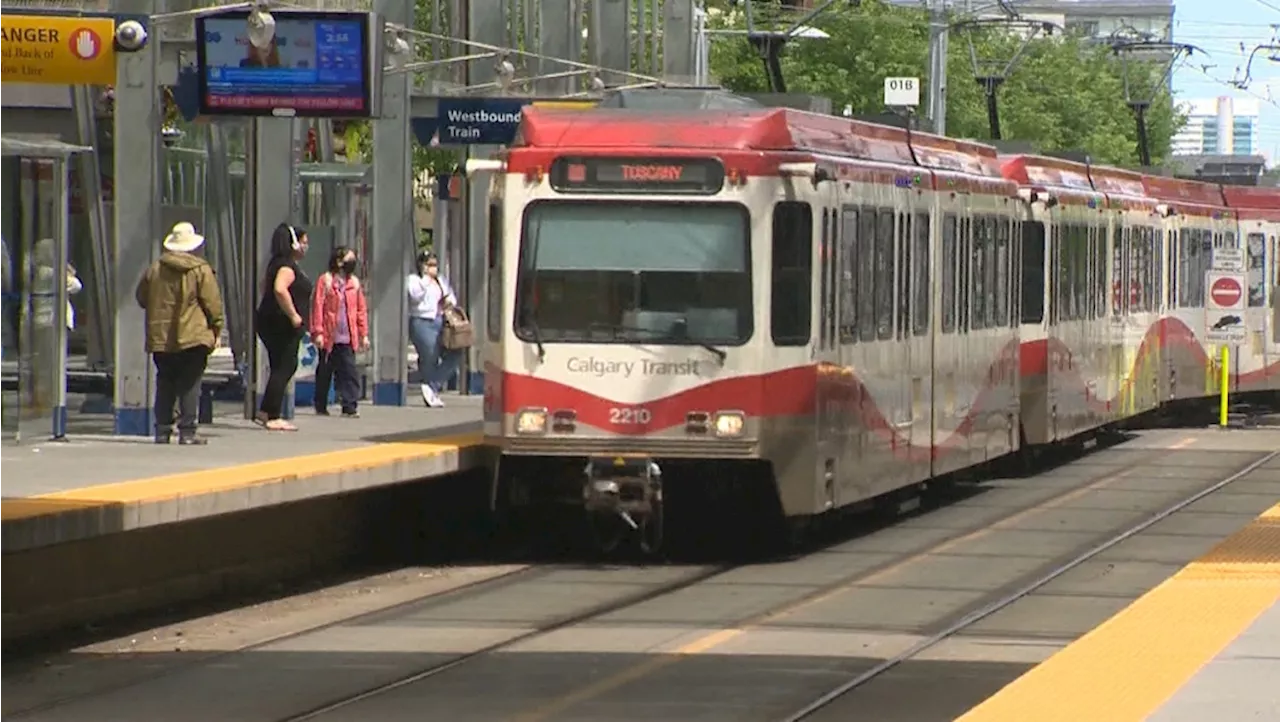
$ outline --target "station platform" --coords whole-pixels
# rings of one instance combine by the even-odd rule
[[[466,470],[482,459],[481,396],[446,396],[446,408],[361,406],[361,418],[322,417],[305,408],[294,419],[298,432],[269,432],[242,418],[240,403],[217,403],[213,423],[200,426],[208,446],[157,445],[148,437],[121,437],[105,435],[72,435],[68,440],[27,443],[5,449],[0,465],[3,477],[2,490],[3,550],[8,553],[119,532],[411,481]]]
[[[1227,722],[1280,719],[1280,599],[1280,506],[1279,502],[1262,515],[1099,626],[1049,658],[959,718],[958,722],[1081,722],[1200,722],[1211,719]],[[1280,457],[1276,457],[1250,475],[1248,491],[1280,500]]]

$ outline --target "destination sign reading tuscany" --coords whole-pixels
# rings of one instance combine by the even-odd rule
[[[609,193],[614,192],[712,195],[720,191],[724,180],[724,168],[718,160],[703,158],[680,158],[563,157],[556,160],[552,167],[551,178],[552,187],[561,192],[580,192]]]

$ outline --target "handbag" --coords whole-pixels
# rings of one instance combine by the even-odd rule
[[[443,309],[444,319],[441,342],[444,348],[450,350],[460,350],[469,348],[473,345],[474,339],[473,327],[465,312],[457,306],[451,305]]]
[[[441,345],[448,350],[461,350],[470,348],[474,342],[474,336],[473,327],[465,311],[457,305],[448,302],[445,297],[443,284],[436,278],[436,284],[441,287],[442,296],[440,310],[443,320],[443,326],[441,336]]]

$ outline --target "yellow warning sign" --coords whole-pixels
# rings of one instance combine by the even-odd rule
[[[110,85],[116,82],[116,70],[114,40],[115,24],[113,18],[39,16],[21,15],[5,12],[0,17],[0,32],[3,42],[0,51],[2,58],[2,82],[21,82],[47,84],[75,84]]]

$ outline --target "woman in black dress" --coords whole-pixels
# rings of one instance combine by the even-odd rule
[[[271,256],[264,275],[262,296],[256,312],[257,335],[266,349],[270,370],[256,421],[268,429],[279,431],[295,431],[297,427],[281,418],[287,385],[297,370],[299,349],[310,313],[313,284],[297,264],[309,248],[306,233],[282,223],[274,232],[271,241]]]

